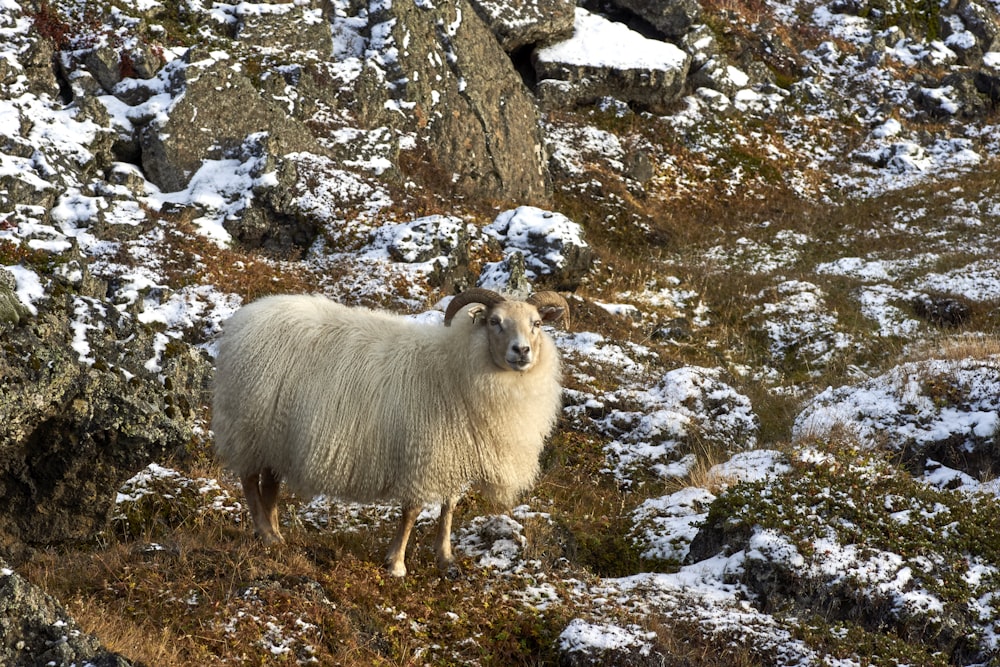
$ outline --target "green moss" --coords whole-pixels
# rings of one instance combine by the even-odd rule
[[[604,516],[591,519],[567,519],[564,525],[570,535],[569,547],[571,560],[602,577],[619,577],[632,575],[642,571],[641,549],[630,537],[622,533],[620,525],[627,520]]]
[[[871,0],[858,12],[859,16],[869,19],[880,31],[892,26],[897,26],[913,38],[923,37],[928,41],[938,40],[940,31],[940,12],[941,4],[935,0]]]
[[[870,631],[853,624],[839,622],[831,623],[820,617],[812,617],[795,628],[793,632],[794,636],[827,655],[845,660],[849,660],[857,656],[865,656],[864,665],[894,667],[905,664],[927,667],[946,667],[949,663],[946,655],[936,651],[929,651],[927,647],[912,643],[895,636]]]

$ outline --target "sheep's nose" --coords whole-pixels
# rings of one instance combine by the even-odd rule
[[[522,345],[512,344],[512,351],[518,355],[522,357],[526,356],[530,353],[531,349],[529,345]]]

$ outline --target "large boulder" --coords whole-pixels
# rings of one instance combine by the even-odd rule
[[[1000,50],[1000,22],[995,11],[973,0],[960,0],[955,9],[955,14],[961,19],[964,26],[975,38],[978,48],[984,53]]]
[[[317,57],[327,58],[332,54],[333,46],[329,24],[321,10],[311,8],[297,2],[291,3],[252,5],[237,4],[233,11],[238,22],[236,29],[236,37],[241,41],[253,44],[263,49],[271,50],[276,47],[282,52],[314,52]]]
[[[506,2],[493,0],[471,0],[473,7],[494,34],[502,47],[507,53],[512,53],[525,46],[551,43],[570,38],[573,32],[575,2],[571,0],[511,0]]]
[[[701,6],[698,0],[612,0],[612,4],[633,13],[650,24],[669,38],[675,39],[682,37],[696,24],[700,21],[702,13]]]
[[[533,62],[538,80],[537,94],[543,106],[554,108],[571,108],[575,106],[591,104],[603,97],[612,97],[623,101],[636,103],[655,112],[664,112],[682,93],[692,58],[678,47],[669,43],[647,38],[625,26],[579,8],[576,11],[574,36],[570,39],[538,50],[534,53]]]
[[[262,97],[242,68],[220,53],[192,47],[184,57],[168,65],[171,104],[166,113],[155,115],[140,131],[142,165],[148,179],[164,191],[171,192],[185,189],[194,173],[202,166],[204,160],[227,157],[240,150],[249,135],[266,131],[277,154],[308,150],[321,152],[312,135],[306,127],[294,120],[277,104]]]
[[[372,3],[369,9],[367,58],[355,92],[362,123],[368,127],[386,126],[417,136],[405,170],[407,177],[434,188],[451,190],[460,195],[519,203],[549,200],[550,190],[537,110],[531,94],[492,33],[465,0],[450,3]]]
[[[160,339],[151,328],[138,322],[135,312],[121,312],[102,301],[108,286],[89,277],[84,268],[80,285],[57,278],[47,289],[52,296],[37,303],[29,314],[19,311],[18,324],[5,323],[0,356],[0,512],[5,518],[0,529],[5,544],[43,545],[90,540],[105,528],[120,484],[154,459],[182,451],[194,440],[195,408],[203,404],[210,364],[185,343]]]

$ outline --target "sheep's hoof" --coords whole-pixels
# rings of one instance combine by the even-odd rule
[[[257,533],[256,536],[261,541],[264,546],[276,546],[284,543],[285,541],[283,537],[280,533],[270,533],[266,534],[262,533]]]
[[[389,574],[394,577],[404,577],[407,573],[407,568],[403,562],[387,562],[386,565]]]
[[[454,580],[464,578],[464,572],[455,560],[451,560],[437,564],[440,575],[443,579]]]

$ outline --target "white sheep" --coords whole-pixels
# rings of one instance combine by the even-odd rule
[[[539,292],[525,301],[510,300],[492,291],[475,288],[454,297],[445,312],[445,328],[380,311],[347,307],[320,296],[271,296],[245,306],[225,323],[218,350],[212,425],[217,455],[240,476],[257,535],[267,544],[283,541],[277,518],[277,497],[282,480],[301,496],[327,495],[351,502],[396,501],[403,506],[402,518],[385,562],[393,575],[404,576],[406,544],[420,509],[429,502],[442,504],[436,540],[437,565],[444,571],[452,565],[451,520],[458,497],[472,484],[496,502],[508,504],[533,484],[539,469],[539,455],[561,409],[561,365],[558,351],[541,324],[569,317],[566,301],[555,292]],[[464,307],[469,317],[453,318]]]

